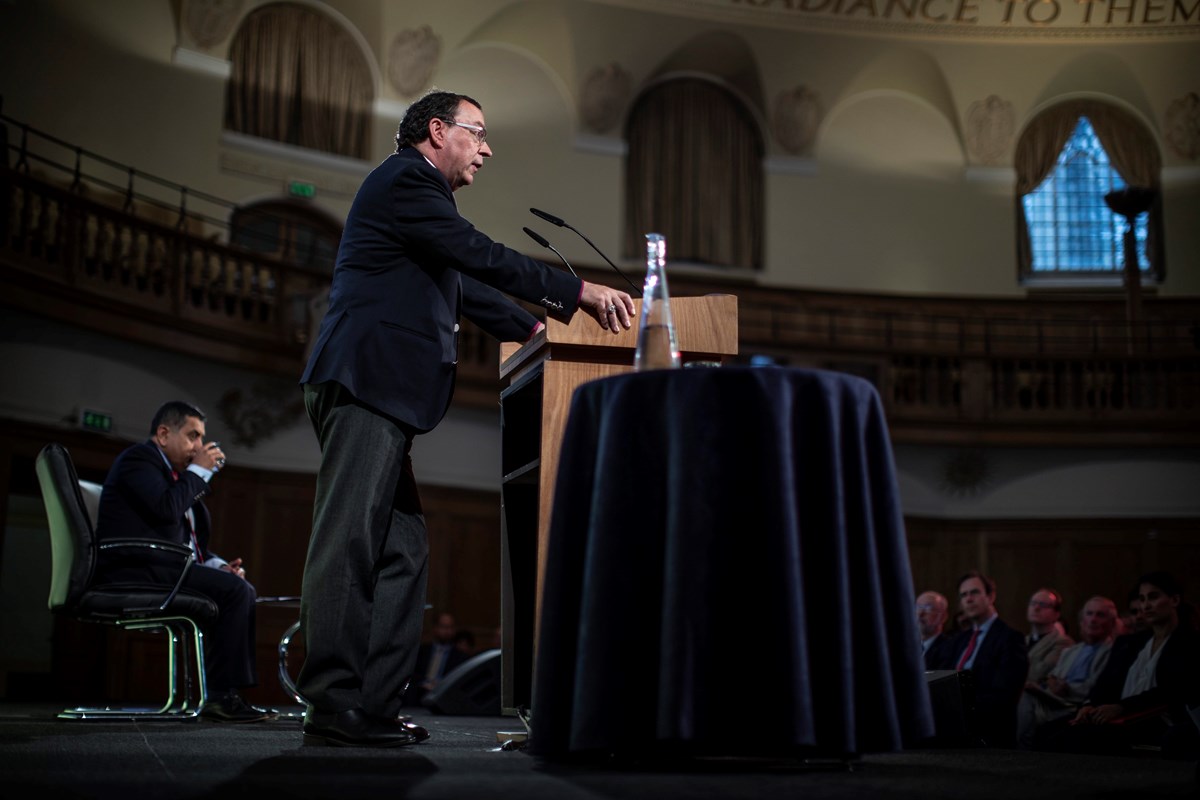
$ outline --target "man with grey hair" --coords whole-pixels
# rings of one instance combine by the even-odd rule
[[[1087,698],[1096,680],[1108,662],[1118,619],[1117,607],[1110,598],[1095,596],[1088,600],[1079,614],[1080,642],[1064,650],[1056,665],[1042,681],[1027,686],[1018,708],[1018,744],[1025,749],[1032,749],[1036,729],[1045,723],[1074,714]]]
[[[918,626],[922,640],[922,646],[926,670],[945,669],[951,668],[948,662],[951,658],[950,645],[952,638],[943,632],[948,615],[948,601],[943,595],[935,591],[926,591],[917,596],[916,607]]]

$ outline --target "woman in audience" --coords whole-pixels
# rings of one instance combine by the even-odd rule
[[[1147,630],[1128,634],[1119,650],[1115,644],[1109,662],[1078,714],[1063,726],[1051,726],[1038,743],[1048,750],[1126,754],[1138,750],[1161,750],[1166,757],[1195,758],[1200,742],[1200,732],[1188,709],[1200,704],[1200,639],[1193,610],[1183,599],[1183,587],[1166,572],[1152,572],[1138,579],[1138,598],[1141,618],[1146,622]]]
[[[1161,749],[1165,755],[1188,758],[1195,757],[1200,731],[1188,712],[1189,707],[1200,705],[1200,639],[1193,610],[1183,600],[1182,586],[1169,574],[1161,571],[1142,576],[1137,583],[1140,613],[1148,629],[1129,635],[1121,648],[1114,645],[1112,655],[1086,703],[1066,725],[1051,725],[1039,739],[1043,748],[1073,752],[1131,753],[1133,749]]]

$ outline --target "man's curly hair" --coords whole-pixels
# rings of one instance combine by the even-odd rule
[[[412,104],[407,110],[398,128],[395,139],[397,152],[403,148],[417,144],[428,139],[429,122],[436,118],[448,122],[454,121],[454,116],[461,101],[466,101],[482,111],[482,104],[467,95],[441,91],[431,91]]]

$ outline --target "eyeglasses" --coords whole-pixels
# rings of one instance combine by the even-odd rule
[[[453,120],[446,120],[447,123],[466,129],[472,132],[478,143],[481,145],[486,141],[487,136],[487,132],[485,127],[464,123]]]
[[[1031,600],[1029,603],[1029,607],[1035,607],[1041,609],[1053,609],[1055,605],[1054,603],[1050,602]]]

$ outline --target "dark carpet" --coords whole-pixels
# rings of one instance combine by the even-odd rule
[[[0,798],[127,798],[133,800],[247,797],[336,798],[484,798],[568,800],[575,798],[651,799],[670,798],[924,798],[1019,799],[1197,797],[1197,768],[1195,762],[1171,762],[1152,757],[1113,759],[992,750],[920,750],[862,757],[847,769],[838,764],[739,759],[711,759],[665,764],[596,763],[585,765],[547,764],[520,751],[501,751],[496,732],[522,730],[516,718],[451,717],[417,713],[416,720],[430,729],[433,737],[423,744],[386,751],[303,746],[298,719],[282,719],[256,725],[223,725],[201,722],[96,722],[55,720],[56,707],[0,703]]]

